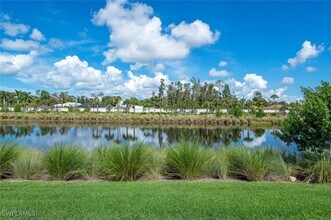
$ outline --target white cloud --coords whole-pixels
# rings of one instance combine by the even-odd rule
[[[0,24],[0,28],[2,31],[3,29],[5,34],[10,36],[13,37],[14,37],[20,34],[24,34],[28,32],[30,28],[29,26],[22,24],[18,24],[7,21],[8,22],[1,22]]]
[[[209,74],[210,76],[217,77],[225,77],[231,75],[229,74],[231,73],[226,70],[216,70],[215,68],[211,68],[213,69],[210,69]]]
[[[31,67],[28,71],[24,71],[24,73],[19,74],[17,78],[23,82],[32,84],[36,83],[56,89],[88,90],[102,90],[105,94],[126,96],[134,96],[140,98],[145,98],[150,96],[156,91],[161,79],[165,79],[167,84],[169,81],[169,77],[160,72],[156,72],[152,77],[145,75],[136,75],[129,71],[126,78],[123,78],[122,71],[113,66],[108,66],[105,72],[103,72],[90,66],[86,61],[82,61],[76,56],[67,56],[65,59],[55,62],[51,70],[48,69],[43,66],[37,69]]]
[[[43,41],[46,40],[44,36],[38,29],[34,28],[32,31],[31,35],[30,36],[31,39],[39,41]]]
[[[122,71],[113,66],[109,66],[108,65],[107,70],[105,74],[107,78],[108,78],[110,82],[117,82],[122,80]]]
[[[281,87],[283,88],[279,88],[275,90],[271,89],[273,90],[270,90],[264,94],[265,98],[269,99],[271,95],[275,94],[281,99],[285,98],[284,97],[284,92],[287,91],[287,87]]]
[[[255,91],[259,90],[260,91],[264,91],[267,87],[267,81],[262,78],[264,77],[254,74],[256,73],[251,73],[253,74],[246,74],[243,82],[238,81],[233,78],[226,80],[226,83],[228,83],[231,89],[237,97],[241,98],[244,97],[249,99],[253,97]]]
[[[259,89],[263,89],[267,88],[267,81],[262,78],[262,76],[257,75],[254,73],[250,74],[246,74],[244,78],[244,81],[249,84],[254,88]]]
[[[12,40],[4,38],[1,43],[0,46],[2,49],[14,51],[30,51],[30,50],[39,48],[40,46],[39,42],[31,40],[26,40],[20,39]]]
[[[37,55],[36,52],[32,51],[28,54],[11,55],[9,54],[0,54],[0,65],[1,67],[0,74],[13,74],[17,73],[22,70],[32,65],[34,61],[35,56]]]
[[[289,66],[288,66],[284,64],[284,66],[283,64],[281,68],[284,72],[285,71],[289,70]]]
[[[63,49],[65,48],[65,44],[59,39],[55,38],[51,38],[48,43],[48,45],[50,48],[59,49]]]
[[[222,61],[224,60],[220,61],[220,63],[218,65],[221,67],[227,66],[228,62],[226,61]]]
[[[208,44],[212,44],[216,42],[219,38],[220,34],[221,33],[217,31],[214,33],[211,31],[209,25],[199,20],[197,20],[189,24],[185,23],[187,22],[182,22],[178,25],[176,26],[172,25],[170,26],[171,30],[171,36],[175,38],[183,41],[190,47],[199,47]]]
[[[141,3],[131,3],[126,0],[108,0],[106,6],[95,13],[92,20],[97,25],[106,25],[110,30],[110,43],[107,45],[110,47],[104,54],[106,58],[103,64],[114,62],[117,58],[124,62],[143,63],[147,63],[160,60],[176,60],[184,58],[189,54],[191,48],[205,45],[213,43],[218,39],[219,34],[217,31],[214,33],[210,31],[209,25],[197,20],[189,24],[183,22],[176,26],[171,24],[168,28],[170,34],[164,33],[161,21],[158,17],[153,16],[153,9],[148,5]]]
[[[165,65],[161,63],[158,63],[152,67],[151,70],[153,72],[163,72],[165,69]]]
[[[122,85],[117,87],[117,89],[122,91],[124,95],[129,96],[138,96],[146,98],[152,95],[152,93],[156,91],[161,79],[164,79],[166,84],[169,82],[169,77],[160,72],[155,72],[154,77],[150,77],[146,75],[134,75],[130,70],[128,73],[128,80]]]
[[[287,62],[288,62],[289,66],[293,68],[297,66],[298,65],[303,64],[309,59],[315,58],[316,57],[324,50],[324,46],[322,45],[320,45],[316,46],[315,44],[311,44],[311,42],[306,40],[302,45],[302,48],[297,52],[295,57],[291,58],[289,58]]]
[[[284,84],[293,84],[294,82],[294,78],[290,77],[284,77],[281,82]]]
[[[136,64],[131,64],[130,66],[130,70],[134,71],[139,70],[144,67],[148,66],[148,64],[140,63],[134,63]]]
[[[306,71],[308,72],[312,72],[316,71],[316,68],[311,66],[307,66],[309,67],[306,67]]]

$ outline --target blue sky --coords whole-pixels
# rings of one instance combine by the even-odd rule
[[[123,0],[107,1],[1,1],[1,44],[0,65],[1,89],[11,90],[16,89],[32,90],[45,89],[53,92],[68,91],[77,95],[101,92],[111,95],[136,96],[141,98],[150,96],[156,89],[160,79],[165,78],[167,82],[179,80],[187,81],[194,76],[204,81],[215,81],[220,79],[228,83],[238,97],[251,98],[254,91],[259,90],[267,97],[276,92],[284,100],[295,100],[301,96],[300,86],[316,86],[323,80],[331,82],[331,13],[331,2],[269,1],[245,2],[215,1],[130,1]]]

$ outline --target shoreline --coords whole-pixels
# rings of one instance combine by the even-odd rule
[[[85,123],[105,123],[130,124],[134,125],[141,124],[148,125],[152,124],[163,125],[209,125],[229,127],[230,126],[277,126],[287,117],[283,115],[271,116],[267,116],[260,118],[254,117],[256,116],[246,115],[241,117],[237,117],[230,115],[226,115],[218,116],[210,114],[211,115],[177,115],[171,114],[149,113],[144,114],[138,113],[82,113],[52,112],[47,113],[41,112],[24,112],[14,113],[12,112],[8,113],[0,112],[0,122],[31,122],[29,121],[38,122],[65,122],[74,123],[78,122]]]

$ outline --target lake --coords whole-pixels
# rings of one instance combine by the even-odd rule
[[[282,148],[287,146],[275,135],[276,128],[256,128],[240,127],[186,126],[157,126],[143,125],[139,126],[133,125],[104,124],[86,123],[63,123],[45,122],[41,123],[33,122],[1,122],[0,129],[0,142],[11,141],[28,148],[44,149],[57,143],[67,143],[73,145],[77,145],[87,149],[92,149],[98,146],[105,145],[125,143],[141,142],[155,146],[160,147],[166,146],[168,143],[172,144],[183,140],[198,141],[206,144],[212,147],[221,147],[242,146],[251,148],[258,146],[272,147]],[[296,151],[296,146],[292,145],[288,148],[292,151]]]

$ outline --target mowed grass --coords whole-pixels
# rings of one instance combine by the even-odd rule
[[[0,182],[0,209],[2,216],[5,211],[23,211],[27,210],[34,211],[37,218],[48,219],[139,219],[209,219],[213,218],[222,219],[330,219],[331,213],[331,185],[322,184],[318,185],[269,182],[233,182],[211,181],[191,181],[111,182],[35,182],[31,181],[23,182],[6,182]]]

